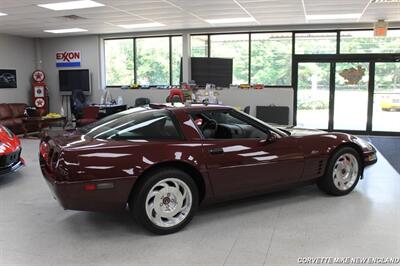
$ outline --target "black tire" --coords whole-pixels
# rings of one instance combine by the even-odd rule
[[[350,147],[343,147],[334,152],[329,161],[326,168],[325,175],[318,180],[317,184],[320,189],[328,194],[336,196],[341,196],[349,194],[354,188],[357,184],[360,178],[363,169],[363,165],[358,152],[354,148]],[[334,172],[335,164],[340,157],[345,154],[349,154],[353,155],[356,159],[358,164],[358,171],[357,176],[354,182],[351,186],[344,190],[339,188],[335,185],[334,178]]]
[[[148,230],[153,233],[161,235],[174,233],[184,228],[192,219],[199,205],[199,194],[197,186],[193,179],[185,172],[175,168],[162,168],[152,172],[144,177],[145,178],[134,191],[134,193],[129,202],[130,209],[132,210],[137,221]],[[176,225],[169,227],[162,227],[152,222],[148,216],[146,210],[146,199],[148,194],[154,186],[162,180],[166,180],[171,178],[178,179],[188,186],[191,193],[192,205],[185,218]]]

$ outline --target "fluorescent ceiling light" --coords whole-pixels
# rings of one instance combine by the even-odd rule
[[[68,33],[85,32],[89,30],[78,28],[71,28],[69,29],[65,29],[49,30],[44,30],[44,32],[57,34]]]
[[[306,15],[306,19],[309,20],[331,20],[350,19],[358,19],[360,18],[362,14],[360,13],[350,13],[346,14],[329,14],[311,15]]]
[[[119,25],[117,26],[127,29],[142,28],[157,27],[161,27],[166,25],[159,23],[143,23],[141,24],[125,24]]]
[[[204,20],[210,24],[225,24],[234,23],[251,22],[255,22],[256,20],[252,17],[241,17],[237,18],[228,18],[216,19],[212,19]]]
[[[49,9],[57,11],[64,10],[82,9],[89,8],[100,7],[105,5],[103,4],[89,0],[82,0],[78,1],[74,1],[62,2],[46,4],[39,4],[38,6],[40,7]]]
[[[6,16],[9,15],[5,13],[1,13],[0,11],[0,16]]]

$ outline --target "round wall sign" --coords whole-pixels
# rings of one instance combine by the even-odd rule
[[[45,79],[45,75],[43,71],[39,70],[37,70],[33,72],[32,77],[35,82],[41,82]]]

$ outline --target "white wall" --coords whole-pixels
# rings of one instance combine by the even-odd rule
[[[34,40],[32,39],[0,34],[0,69],[16,69],[17,73],[17,88],[13,89],[0,89],[0,103],[24,103],[31,104],[30,99],[31,77],[32,73],[35,69],[35,55]]]
[[[55,112],[60,112],[61,104],[61,97],[59,91],[59,84],[58,71],[62,69],[89,69],[92,76],[92,95],[88,97],[88,101],[95,102],[99,102],[100,98],[103,93],[100,80],[101,79],[100,72],[100,57],[99,36],[80,36],[78,37],[52,38],[40,39],[42,63],[42,68],[46,75],[46,81],[48,86],[50,99],[50,111]],[[56,68],[56,53],[60,51],[64,51],[67,50],[77,50],[81,51],[81,68]],[[66,103],[64,103],[64,108],[66,108]]]

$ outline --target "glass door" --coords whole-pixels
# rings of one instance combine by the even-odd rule
[[[299,127],[324,129],[328,129],[329,121],[330,76],[331,64],[323,62],[298,62],[297,83],[297,111],[296,120]]]
[[[374,97],[373,106],[372,127],[372,131],[400,132],[400,63],[396,62],[389,62],[381,63],[377,62],[375,65],[375,78]]]
[[[361,62],[337,62],[335,72],[334,108],[333,119],[333,130],[342,130],[367,131],[368,104],[368,93],[369,71],[369,63]]]

